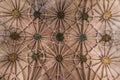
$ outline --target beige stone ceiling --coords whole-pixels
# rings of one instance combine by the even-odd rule
[[[120,0],[0,0],[0,80],[120,80],[120,29]]]

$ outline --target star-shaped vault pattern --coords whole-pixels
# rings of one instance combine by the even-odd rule
[[[0,0],[0,80],[120,80],[120,29],[120,0]]]

